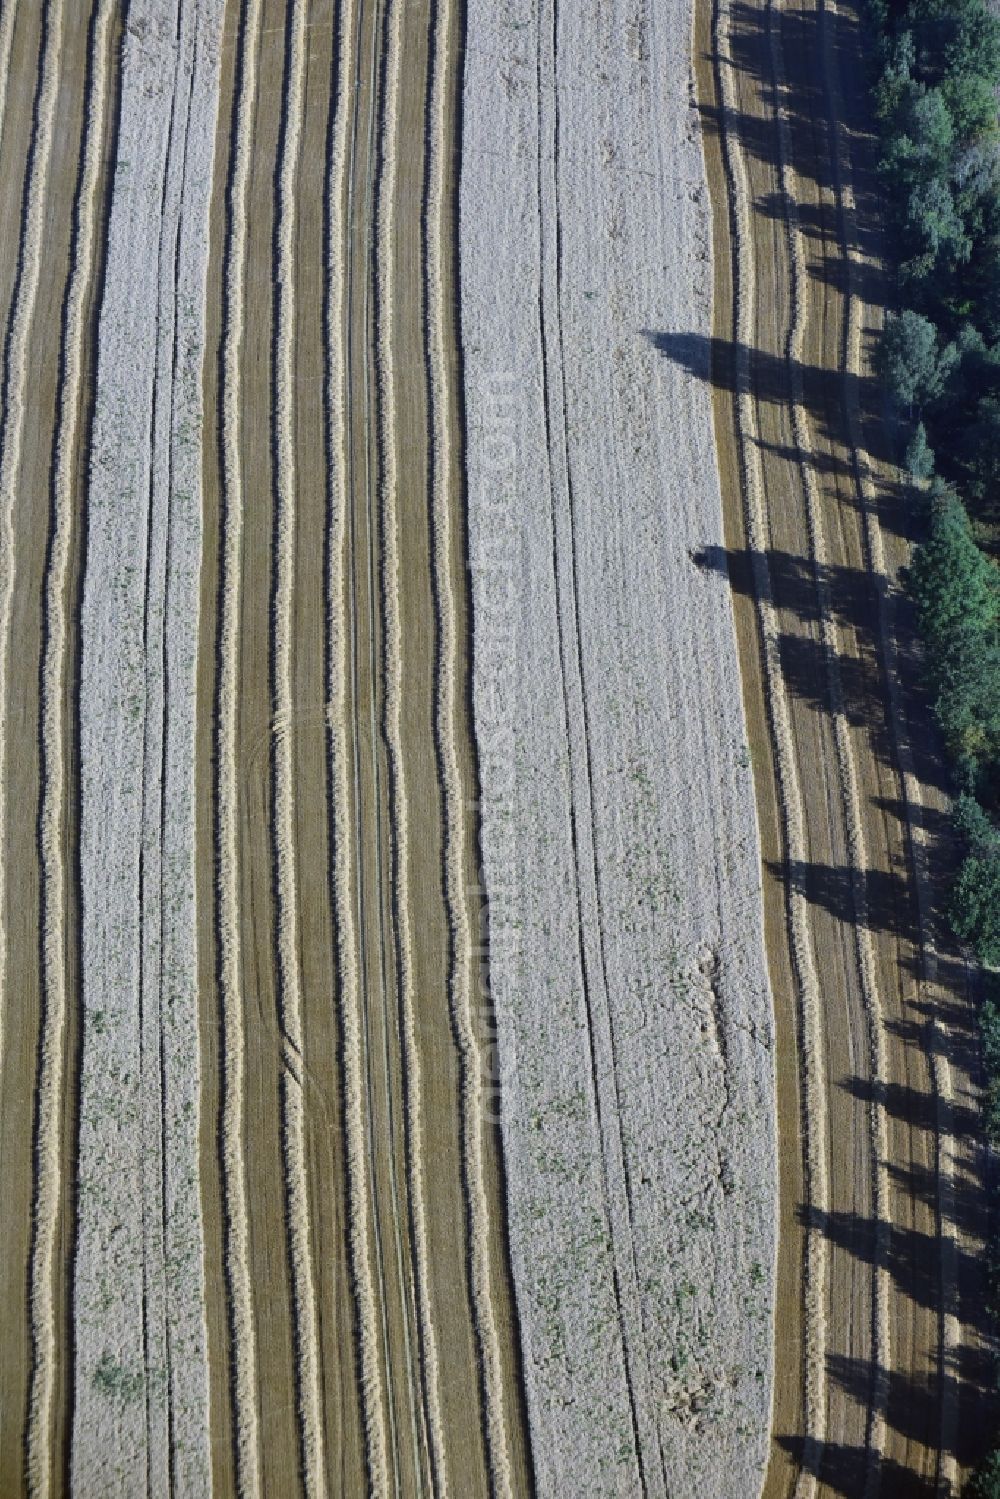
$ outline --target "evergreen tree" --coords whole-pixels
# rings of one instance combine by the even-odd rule
[[[938,338],[934,324],[927,317],[908,309],[897,315],[891,314],[887,317],[875,359],[876,371],[898,403],[908,408],[936,395],[940,389]]]
[[[921,630],[928,645],[929,674],[936,697],[936,712],[962,778],[972,781],[980,768],[1000,759],[1000,573],[975,542],[965,508],[951,489],[939,482],[933,488],[929,537],[915,552],[908,583],[919,612]]]
[[[966,1492],[974,1499],[1000,1499],[1000,1448],[990,1453],[971,1480]]]
[[[957,935],[971,944],[980,962],[993,967],[1000,967],[1000,857],[985,858],[970,854],[963,861],[953,888],[949,909],[950,922]]]
[[[919,421],[907,446],[904,461],[906,470],[915,482],[922,483],[930,479],[934,471],[934,454],[928,442],[924,423]]]

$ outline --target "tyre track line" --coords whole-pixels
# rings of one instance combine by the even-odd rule
[[[68,626],[66,595],[75,530],[73,476],[79,434],[86,304],[93,276],[98,225],[97,198],[108,84],[108,35],[114,0],[101,0],[93,30],[88,66],[91,83],[86,102],[82,153],[75,204],[71,269],[63,306],[60,383],[53,445],[52,528],[43,595],[44,645],[41,678],[41,777],[39,823],[41,878],[43,1013],[36,1092],[34,1230],[29,1274],[32,1362],[25,1444],[28,1492],[43,1499],[52,1491],[50,1438],[57,1359],[54,1296],[56,1250],[61,1185],[60,1116],[66,1063],[65,1040],[68,1004],[65,964],[66,930],[66,875],[63,844],[67,753],[63,717],[67,672]],[[4,109],[13,4],[0,18],[0,120]]]
[[[232,1394],[239,1499],[260,1499],[261,1487],[254,1307],[249,1264],[249,1226],[246,1173],[243,1151],[244,1087],[243,980],[240,925],[237,756],[238,745],[241,578],[244,520],[240,441],[240,367],[243,338],[248,183],[262,0],[249,0],[241,18],[238,43],[238,81],[234,102],[231,166],[224,261],[224,296],[222,364],[222,515],[220,663],[217,682],[216,804],[217,916],[223,1040],[221,1111],[225,1256],[233,1367]]]
[[[804,813],[779,647],[779,636],[767,550],[767,532],[761,452],[748,355],[754,344],[756,301],[749,185],[742,153],[732,123],[739,113],[731,73],[738,66],[729,53],[730,0],[716,0],[713,29],[721,136],[732,229],[737,438],[743,490],[744,520],[751,560],[786,861],[799,864],[807,860]],[[800,1063],[803,1094],[802,1124],[805,1150],[805,1181],[810,1208],[819,1216],[829,1213],[827,1089],[819,983],[811,941],[808,900],[803,892],[789,884],[787,898],[788,933],[801,1025]],[[807,1230],[804,1269],[804,1462],[796,1483],[796,1499],[813,1499],[818,1487],[816,1474],[826,1434],[827,1403],[826,1316],[828,1253],[825,1236],[813,1225]]]

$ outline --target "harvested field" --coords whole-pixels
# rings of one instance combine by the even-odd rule
[[[966,972],[936,932],[927,857],[946,804],[897,578],[908,552],[866,359],[881,314],[876,206],[857,82],[858,22],[849,4],[671,0],[585,6],[550,0],[89,0],[0,3],[0,203],[13,230],[0,244],[0,1164],[9,1202],[0,1383],[0,1496],[623,1496],[956,1493],[985,1409],[981,1188]]]
[[[975,1133],[976,1064],[973,1017],[964,965],[942,950],[925,863],[946,806],[939,749],[929,732],[898,575],[909,554],[904,511],[888,464],[880,398],[868,373],[869,346],[884,310],[876,193],[863,107],[860,21],[850,5],[750,6],[724,2],[700,11],[695,45],[717,247],[715,323],[710,351],[727,532],[726,552],[704,558],[734,591],[764,853],[766,929],[777,1022],[781,1205],[772,1454],[765,1494],[957,1494],[962,1469],[979,1455],[983,1405],[982,1160]],[[706,358],[698,340],[682,332],[664,339],[664,353],[686,365]]]
[[[106,0],[84,13],[54,1],[0,11],[0,72],[7,86],[2,143],[8,218],[22,227],[0,262],[5,313],[2,455],[3,847],[23,849],[2,901],[2,1142],[17,1227],[7,1255],[3,1493],[527,1493],[530,1482],[494,1118],[483,1108],[474,770],[467,704],[467,608],[454,292],[454,173],[461,25],[458,6],[344,5],[132,0],[125,24]]]

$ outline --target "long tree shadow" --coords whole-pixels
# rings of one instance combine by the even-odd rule
[[[934,1093],[920,1091],[908,1085],[882,1081],[877,1082],[865,1077],[850,1077],[840,1082],[840,1087],[854,1097],[865,1102],[877,1101],[883,1106],[888,1115],[905,1123],[911,1128],[934,1134],[939,1130],[939,1100]],[[953,1102],[947,1112],[948,1132],[957,1139],[978,1138],[980,1124],[977,1110],[958,1102]]]
[[[792,205],[778,188],[779,140],[774,117],[779,102],[790,126],[786,136],[798,199],[794,209],[811,283],[854,292],[872,304],[891,302],[891,279],[881,271],[880,218],[884,186],[874,171],[876,156],[859,62],[870,48],[854,0],[842,0],[832,21],[828,7],[806,12],[734,0],[722,49],[706,53],[714,73],[717,98],[700,103],[705,136],[726,136],[748,159],[756,225],[764,245],[779,245]],[[872,503],[881,528],[915,540],[916,520],[900,485],[885,480],[868,460],[889,458],[890,437],[877,382],[786,360],[727,340],[660,331],[647,336],[666,359],[733,396],[738,370],[761,403],[787,405],[799,386],[816,438],[804,460],[837,504]],[[955,1400],[961,1414],[955,1445],[960,1462],[973,1463],[987,1438],[986,1408],[992,1377],[984,1352],[966,1334],[927,1378],[888,1371],[888,1421],[906,1442],[938,1444],[942,1395]],[[977,1071],[961,962],[939,944],[934,999],[908,999],[892,1022],[900,1039],[926,1053],[948,1047],[957,1085]],[[937,1237],[902,1228],[881,1241],[872,1223],[839,1213],[813,1225],[871,1265],[881,1256],[898,1289],[923,1306],[941,1310],[941,1247]],[[942,786],[940,743],[910,640],[915,638],[910,604],[895,598],[896,659],[889,657],[905,702],[911,750],[920,782]],[[950,1110],[961,1165],[943,1211],[956,1230],[971,1233],[984,1200],[977,1105],[967,1086]],[[826,1491],[853,1497],[865,1493],[870,1457],[864,1448],[832,1442],[821,1447],[790,1434],[776,1438],[801,1470],[815,1474]],[[885,737],[886,685],[880,674],[836,660],[850,720],[871,730],[875,747],[896,768],[895,746]],[[780,662],[790,692],[829,714],[829,659],[796,635],[789,617]],[[768,557],[776,602],[805,626],[815,629],[818,606],[812,565],[788,554]],[[880,656],[878,603],[860,580],[829,579],[827,597],[839,623],[859,631],[865,656]],[[877,928],[915,933],[915,906],[897,875],[863,875],[868,921]],[[950,862],[951,828],[945,814],[875,797],[874,811],[920,828],[937,888]],[[778,868],[846,924],[856,921],[854,880],[849,869]],[[889,1112],[919,1131],[936,1132],[941,1121],[935,1097],[898,1085],[878,1093]],[[919,1499],[937,1493],[937,1481],[887,1458],[878,1462],[882,1499]],[[962,1250],[957,1267],[963,1327],[984,1323],[983,1267],[979,1257]],[[941,1207],[936,1174],[913,1161],[893,1168],[893,1191],[928,1208]],[[728,574],[735,591],[751,594],[759,558],[708,547],[694,561]],[[878,1371],[864,1362],[836,1356],[827,1367],[833,1384],[868,1406]],[[850,153],[856,212],[848,221],[834,198],[834,135],[826,122],[835,116]],[[771,506],[779,505],[784,479],[780,463],[800,464],[798,450],[760,441]],[[903,991],[918,996],[927,975],[917,946],[899,957]],[[846,397],[862,412],[862,454],[849,456]],[[723,121],[716,103],[727,73],[738,86],[738,108]],[[834,101],[819,57],[827,46],[845,98]],[[775,78],[774,25],[785,55],[781,78]],[[846,1085],[862,1100],[873,1097],[870,1084],[859,1080]],[[930,1022],[934,1014],[950,1027],[947,1039]],[[858,477],[865,478],[866,499],[858,498]],[[957,998],[940,1002],[948,988]],[[930,927],[942,925],[931,910]]]
[[[829,1379],[864,1409],[871,1409],[879,1380],[884,1389],[886,1425],[905,1439],[934,1451],[948,1451],[967,1467],[981,1454],[984,1423],[994,1418],[997,1396],[993,1357],[985,1337],[991,1322],[982,1256],[952,1241],[954,1275],[961,1299],[961,1325],[979,1336],[970,1338],[966,1330],[956,1346],[942,1350],[926,1349],[927,1369],[918,1375],[878,1368],[872,1361],[834,1352],[826,1357]],[[822,1212],[800,1205],[798,1221],[823,1234],[829,1243],[871,1266],[886,1269],[899,1293],[923,1308],[940,1310],[942,1290],[942,1244],[936,1231],[929,1233],[898,1223],[879,1226],[874,1220],[849,1212]],[[949,1199],[941,1201],[937,1173],[925,1168],[904,1169],[890,1166],[894,1188],[942,1214],[946,1224],[976,1240],[982,1237],[987,1200],[975,1172],[960,1176]],[[828,1443],[821,1450],[793,1435],[778,1436],[779,1444],[834,1492],[850,1495],[863,1493],[870,1456],[864,1447]],[[935,1492],[934,1486],[924,1489],[912,1469],[882,1458],[878,1460],[882,1493],[901,1496]],[[884,1094],[890,1111],[931,1128],[934,1099],[908,1089]],[[871,1086],[852,1079],[851,1090],[861,1097],[871,1097]],[[950,1405],[954,1417],[950,1424],[942,1418]],[[964,1125],[976,1126],[972,1110]]]
[[[849,462],[827,450],[811,452],[807,460],[810,467],[820,476],[848,480],[853,478],[854,470]],[[758,450],[788,463],[797,465],[800,461],[800,456],[797,450],[791,445],[770,442],[762,438],[753,438],[754,443]]]
[[[829,407],[840,404],[842,393],[841,381],[846,379],[859,386],[864,382],[857,376],[844,377],[839,371],[800,361],[792,361],[768,351],[751,347],[736,341],[694,332],[645,329],[644,335],[655,349],[692,375],[709,379],[714,386],[731,394],[737,394],[741,363],[745,367],[755,396],[762,403],[788,405],[792,398],[791,376],[801,377],[804,405],[816,419],[825,421]]]
[[[859,871],[850,866],[839,866],[795,860],[768,862],[770,871],[813,904],[829,912],[838,921],[853,928],[861,918],[870,930],[889,932],[912,940],[915,934],[912,892],[907,878],[894,872],[871,869]]]
[[[886,305],[893,292],[890,275],[880,263],[866,257],[864,247],[866,235],[855,226],[852,234],[839,219],[832,204],[826,203],[791,202],[783,192],[775,191],[757,197],[753,209],[759,217],[783,225],[791,214],[808,246],[805,258],[806,274],[823,285],[834,288],[845,296],[849,293],[860,296],[868,305]]]
[[[953,1067],[957,1067],[963,1075],[976,1075],[979,1067],[979,1039],[977,1031],[967,1026],[945,1032],[933,1022],[941,1017],[936,1014],[923,1019],[892,1019],[886,1022],[886,1030],[905,1044],[916,1048],[929,1056],[935,1055],[947,1058]],[[923,1008],[929,1010],[937,1008],[930,1006],[923,1007],[911,999],[907,1008],[911,1010]]]
[[[881,396],[872,377],[790,358],[731,339],[691,331],[642,328],[641,333],[655,350],[692,376],[734,397],[744,379],[759,404],[789,408],[793,399],[800,400],[823,444],[846,449],[848,402],[862,407],[881,402]],[[789,461],[797,461],[797,455],[788,450]],[[806,458],[814,463],[812,452]]]
[[[831,714],[834,683],[841,700],[841,708],[849,725],[866,730],[871,748],[883,763],[892,764],[893,745],[887,716],[885,694],[879,661],[872,648],[859,655],[848,651],[830,651],[824,643],[812,636],[787,632],[778,637],[779,653],[784,679],[791,693],[819,714]]]
[[[878,1225],[875,1220],[844,1211],[821,1211],[813,1206],[799,1207],[797,1216],[804,1227],[819,1231],[830,1245],[842,1249],[869,1266],[887,1271],[899,1293],[924,1309],[937,1311],[941,1301],[941,1255],[937,1235],[895,1223]],[[955,1248],[955,1267],[959,1279],[981,1273],[981,1260],[956,1243]],[[986,1332],[987,1315],[984,1307],[976,1330]]]
[[[895,770],[897,753],[889,717],[887,684],[884,679],[878,582],[867,570],[837,565],[817,566],[812,559],[775,548],[760,553],[710,544],[690,553],[693,563],[704,570],[720,574],[736,594],[753,598],[764,584],[764,570],[774,606],[780,611],[818,630],[822,603],[839,628],[854,631],[856,650],[830,652],[817,636],[787,631],[779,637],[779,657],[784,680],[789,692],[806,703],[817,713],[830,714],[836,682],[849,724],[866,730],[872,751],[888,766]],[[920,682],[922,671],[913,637],[902,635],[896,640],[895,661],[898,683],[907,691],[918,722],[927,720],[926,700]],[[946,789],[941,756],[928,757],[922,779],[942,790]]]
[[[724,127],[745,153],[772,168],[777,163],[777,136],[773,118],[778,101],[773,74],[768,9],[743,1],[730,7],[728,30],[728,58],[711,49],[707,55],[717,78],[725,68],[742,80],[753,80],[759,113],[737,108],[723,120],[718,106],[703,99],[699,105],[703,128],[707,134],[719,135]],[[811,127],[821,107],[821,95],[812,69],[788,77],[781,98],[793,135]],[[785,11],[780,22],[784,47],[794,51],[809,45],[815,47],[816,16],[810,13]],[[824,188],[833,187],[832,163],[814,152],[795,165],[800,174]]]
[[[936,861],[943,846],[951,842],[954,836],[952,818],[948,812],[924,803],[905,802],[897,797],[873,797],[872,805],[890,814],[902,825],[911,825],[927,835],[927,846]]]
[[[877,1367],[872,1361],[835,1354],[827,1355],[827,1368],[831,1381],[864,1409],[870,1405],[877,1381],[884,1382],[887,1426],[908,1441],[954,1456],[963,1466],[971,1466],[980,1456],[984,1424],[995,1413],[996,1393],[992,1358],[986,1350],[963,1343],[917,1377]],[[825,1482],[844,1481],[855,1475],[859,1449],[835,1448],[822,1463]],[[904,1496],[921,1490],[910,1486],[918,1482],[912,1472],[892,1465],[880,1471],[890,1482],[882,1484],[882,1492]],[[964,1407],[967,1420],[944,1422],[941,1415],[949,1406],[956,1415]]]
[[[825,251],[810,267],[810,273],[832,285],[846,283],[845,251],[854,252],[853,286],[872,303],[882,301],[889,292],[879,267],[877,222],[869,211],[856,213],[851,234],[833,196],[835,148],[827,124],[829,107],[822,75],[814,62],[821,45],[817,31],[825,24],[819,11],[789,10],[778,12],[746,2],[731,6],[728,22],[728,57],[710,49],[705,58],[711,63],[718,87],[726,70],[741,82],[741,104],[723,120],[717,102],[702,100],[699,106],[704,132],[719,137],[724,129],[741,152],[775,172],[780,159],[775,114],[780,103],[788,122],[789,164],[810,196],[821,200],[797,203],[798,220],[803,233]],[[871,181],[871,149],[862,149],[868,136],[855,126],[850,138],[852,154],[858,157],[856,196],[865,208],[876,196]],[[759,216],[782,221],[788,208],[778,190],[762,194],[754,205]],[[845,14],[837,22],[836,50],[856,45],[857,22]],[[774,23],[786,64],[780,81],[775,75],[770,26]]]
[[[818,623],[821,617],[820,600],[824,600],[839,625],[849,627],[874,641],[878,626],[876,585],[871,575],[864,570],[838,565],[817,566],[809,557],[770,547],[758,556],[765,562],[775,605],[806,623]],[[709,545],[692,552],[692,560],[703,570],[715,572],[726,578],[735,592],[751,597],[755,594],[754,553],[740,549],[728,549],[718,545]]]
[[[865,1492],[867,1475],[868,1455],[865,1448],[830,1442],[816,1448],[799,1436],[781,1435],[775,1440],[790,1456],[797,1467],[818,1477],[825,1491],[851,1499],[857,1499]],[[933,1499],[937,1492],[936,1479],[917,1475],[891,1459],[882,1458],[878,1462],[881,1499]]]
[[[957,1392],[954,1376],[946,1376],[943,1383],[932,1377],[915,1377],[878,1368],[872,1361],[831,1354],[827,1358],[827,1370],[832,1381],[860,1406],[866,1407],[871,1400],[876,1377],[880,1376],[887,1386],[886,1417],[888,1424],[903,1436],[914,1441],[936,1445],[935,1437],[940,1426],[942,1397],[953,1398]],[[955,1449],[952,1443],[945,1450],[953,1453]]]
[[[886,1424],[906,1440],[955,1457],[962,1464],[973,1462],[980,1452],[974,1430],[955,1422],[950,1431],[942,1421],[942,1406],[957,1409],[960,1401],[969,1397],[974,1388],[976,1406],[984,1414],[994,1400],[987,1365],[980,1360],[975,1370],[963,1360],[946,1359],[942,1367],[914,1377],[892,1370],[880,1369],[870,1361],[833,1354],[826,1359],[830,1380],[863,1409],[870,1404],[877,1376],[884,1381],[886,1392]],[[906,1495],[921,1491],[912,1471],[883,1469],[882,1493]],[[840,1455],[833,1453],[834,1466],[847,1476]]]
[[[901,1194],[942,1215],[945,1222],[967,1236],[981,1236],[985,1229],[982,1184],[978,1171],[963,1175],[953,1185],[949,1193],[942,1195],[937,1171],[918,1163],[900,1165],[888,1160],[886,1167],[893,1188]]]

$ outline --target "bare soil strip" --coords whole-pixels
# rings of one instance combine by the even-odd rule
[[[355,417],[371,401],[371,418],[351,439],[353,495],[350,575],[355,743],[354,797],[358,854],[358,928],[366,937],[362,982],[368,1101],[377,1136],[393,1141],[393,1157],[385,1164],[373,1156],[374,1220],[383,1224],[380,1289],[389,1408],[395,1423],[394,1482],[408,1483],[406,1425],[413,1431],[412,1468],[456,1492],[481,1490],[487,1461],[500,1485],[512,1465],[510,1428],[497,1413],[510,1406],[510,1370],[481,1299],[487,1285],[502,1306],[502,1257],[498,1267],[497,1208],[480,1151],[482,1121],[463,1100],[463,1069],[475,1074],[482,1066],[476,1039],[462,1034],[462,996],[449,976],[471,962],[471,936],[441,903],[447,896],[444,842],[449,832],[442,754],[462,755],[461,737],[451,750],[435,728],[441,672],[459,669],[426,624],[436,618],[436,588],[447,566],[453,590],[461,559],[433,559],[428,489],[431,434],[426,370],[435,358],[422,313],[424,285],[446,274],[434,258],[447,249],[442,235],[428,241],[429,265],[421,261],[424,204],[437,157],[444,154],[454,96],[452,13],[435,7],[429,22],[394,5],[384,15],[385,61],[372,75],[377,132],[373,187],[361,176],[351,197],[359,207],[363,190],[374,195],[377,276],[369,302],[365,286],[364,220],[353,222],[354,315],[362,308],[351,364]],[[454,1255],[467,1236],[474,1248],[460,1251],[471,1283],[456,1296]],[[428,1330],[451,1355],[435,1374],[428,1356]],[[401,145],[426,128],[431,163]],[[482,1383],[482,1428],[469,1425],[469,1397]],[[371,704],[370,748],[358,733]],[[362,165],[370,148],[361,138],[354,158]],[[385,760],[373,728],[385,724]],[[440,857],[441,883],[427,875]],[[455,836],[466,839],[454,805]],[[483,1211],[490,1212],[490,1238],[483,1229]],[[439,93],[429,105],[435,69]],[[461,504],[461,494],[449,489],[449,503]],[[401,1090],[403,1110],[391,1101]]]
[[[404,1038],[409,1027],[410,977],[407,804],[398,732],[402,644],[398,613],[399,565],[396,503],[399,480],[395,448],[394,313],[394,261],[401,74],[402,8],[398,0],[385,0],[375,14],[381,25],[380,89],[372,94],[376,114],[374,194],[377,271],[370,304],[375,334],[367,367],[373,378],[365,397],[377,397],[369,430],[372,460],[365,492],[364,526],[367,537],[368,662],[371,724],[371,774],[376,806],[387,806],[386,822],[376,819],[374,842],[375,865],[382,888],[376,897],[378,918],[376,967],[382,1023],[369,1012],[370,1034],[382,1033],[376,1068],[380,1066],[390,1139],[403,1143],[412,1126],[411,1097],[405,1093],[401,1110],[394,1101],[391,1051],[397,1046],[402,1077],[408,1072]],[[419,1380],[417,1362],[420,1274],[411,1286],[404,1265],[404,1234],[411,1264],[423,1253],[411,1232],[413,1180],[395,1163],[389,1173],[389,1217],[401,1315],[402,1381],[405,1385],[406,1432],[397,1430],[397,1443],[412,1442],[412,1482],[425,1483],[428,1439],[425,1391]],[[378,750],[375,723],[380,716],[387,751],[384,765]],[[393,982],[403,1019],[390,1029]],[[358,846],[364,839],[359,816]],[[392,905],[382,892],[393,894]]]
[[[351,428],[347,415],[347,296],[345,250],[353,174],[352,159],[358,94],[347,86],[359,69],[360,5],[350,0],[339,7],[331,171],[328,189],[330,208],[326,281],[327,387],[325,411],[328,458],[328,503],[327,568],[325,582],[328,671],[326,681],[330,798],[332,810],[331,866],[337,929],[337,967],[342,1025],[347,1199],[367,1461],[367,1480],[375,1493],[385,1493],[388,1458],[379,1328],[372,1260],[371,1195],[362,1067],[358,941],[351,873],[358,855],[352,846],[349,698],[350,668],[348,598],[345,582],[348,536],[350,462],[347,444]]]
[[[386,630],[385,605],[376,588],[386,565],[379,557],[386,520],[381,490],[385,440],[378,398],[388,407],[384,420],[391,425],[386,293],[387,248],[382,228],[391,217],[396,134],[385,122],[394,118],[399,77],[399,8],[378,4],[359,10],[354,136],[347,233],[350,291],[348,346],[350,527],[348,610],[352,718],[352,776],[356,917],[360,940],[361,1056],[366,1140],[388,1432],[389,1481],[395,1490],[420,1481],[423,1452],[419,1427],[421,1394],[416,1384],[413,1349],[416,1308],[404,1269],[405,1195],[396,1164],[402,1154],[405,1105],[394,1102],[392,1079],[391,875],[387,869],[390,851],[385,804],[390,771],[379,755],[379,666],[387,672],[391,647]],[[387,1151],[388,1173],[379,1169],[377,1142]],[[368,270],[374,249],[377,262],[374,278]],[[394,1347],[403,1369],[394,1371]]]
[[[386,75],[389,94],[384,124],[385,140],[378,217],[379,231],[380,373],[381,417],[383,570],[384,716],[395,840],[393,920],[397,946],[405,1085],[407,1170],[416,1283],[415,1296],[418,1320],[423,1439],[429,1443],[430,1483],[435,1490],[447,1492],[438,1353],[428,1272],[428,1236],[424,1180],[425,1158],[421,1066],[416,1034],[410,879],[410,847],[406,765],[402,736],[402,675],[405,660],[399,607],[400,571],[398,504],[399,476],[393,423],[395,415],[395,375],[393,363],[393,318],[395,298],[396,160],[400,147],[398,115],[402,32],[401,6],[393,4],[390,11]]]
[[[959,1355],[962,1333],[958,1305],[958,1272],[959,1236],[954,1225],[956,1141],[951,1137],[952,1107],[956,1101],[949,1029],[941,1017],[943,995],[934,993],[938,978],[938,958],[932,919],[932,895],[921,815],[925,808],[925,792],[917,772],[899,683],[901,676],[894,594],[899,582],[893,579],[878,513],[878,492],[864,454],[864,435],[858,385],[866,370],[863,347],[865,331],[881,327],[882,308],[867,304],[858,287],[859,273],[878,266],[874,256],[866,257],[859,240],[848,129],[843,113],[839,69],[833,61],[838,10],[835,0],[825,0],[823,22],[825,29],[824,61],[833,111],[835,181],[843,226],[844,255],[848,277],[848,305],[845,338],[846,406],[856,490],[864,514],[869,566],[877,586],[879,628],[894,745],[900,773],[919,934],[921,981],[933,1007],[928,1037],[937,1114],[937,1225],[941,1246],[941,1428],[938,1464],[938,1488],[947,1495],[960,1492],[960,1468],[956,1452],[958,1401],[954,1383],[945,1376]]]
[[[515,1414],[508,1372],[504,1369],[499,1322],[503,1299],[495,1246],[489,1243],[496,1210],[490,1200],[485,1125],[487,1113],[483,1058],[475,1024],[473,974],[475,944],[468,907],[466,854],[471,822],[460,757],[469,730],[459,719],[458,704],[469,672],[459,635],[460,617],[456,596],[452,509],[457,490],[458,455],[449,425],[446,389],[449,372],[446,319],[449,212],[447,180],[449,125],[447,64],[452,25],[452,5],[445,0],[435,18],[430,105],[430,178],[427,191],[426,286],[431,416],[432,547],[440,671],[435,709],[435,742],[443,783],[443,802],[445,887],[452,963],[450,1001],[457,1031],[461,1073],[463,1167],[469,1217],[471,1294],[483,1380],[492,1493],[512,1496],[515,1471],[511,1445]]]
[[[863,875],[868,866],[857,773],[847,723],[844,687],[839,662],[840,639],[826,576],[828,561],[811,423],[805,403],[802,367],[806,326],[806,269],[802,230],[797,207],[800,187],[791,159],[790,131],[783,99],[786,89],[779,9],[770,5],[768,29],[775,88],[780,163],[779,178],[789,238],[792,320],[788,344],[792,426],[802,485],[816,586],[820,635],[826,662],[851,873],[851,894],[854,910],[859,973],[867,1020],[873,1093],[870,1105],[876,1256],[872,1356],[878,1368],[891,1368],[888,1265],[889,1223],[888,1132],[881,1092],[886,1076],[884,1023]],[[879,1463],[884,1451],[887,1380],[879,1377],[873,1385],[865,1493],[877,1492]]]
[[[802,865],[806,852],[803,797],[795,762],[794,741],[780,659],[779,632],[769,567],[765,491],[756,403],[751,384],[749,354],[755,339],[756,271],[751,259],[750,194],[742,154],[733,136],[732,121],[737,108],[732,79],[730,7],[724,0],[716,7],[715,45],[721,101],[720,125],[733,227],[733,324],[736,353],[736,404],[747,542],[752,559],[767,694],[780,797],[786,858]],[[825,1214],[829,1205],[828,1140],[825,1093],[828,1088],[820,1014],[821,992],[804,893],[791,887],[788,896],[789,934],[798,989],[807,1190],[814,1209]],[[827,1253],[822,1235],[814,1231],[807,1238],[804,1278],[805,1437],[817,1450],[826,1436],[826,1341]],[[815,1490],[814,1475],[807,1471],[797,1492],[806,1496]]]

